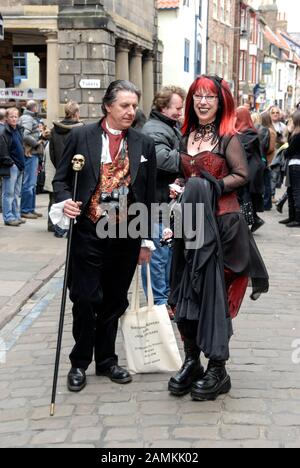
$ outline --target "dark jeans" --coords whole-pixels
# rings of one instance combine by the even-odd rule
[[[39,155],[33,155],[30,157],[25,157],[25,166],[23,182],[21,200],[21,213],[27,214],[35,212],[36,206],[36,194],[37,174],[39,159]]]
[[[96,232],[96,227],[89,219],[85,218],[78,222],[74,229],[74,235],[72,243],[72,264],[70,282],[70,297],[73,304],[73,335],[76,343],[70,356],[72,367],[87,369],[93,360],[93,351],[95,355],[97,370],[104,371],[114,364],[118,364],[118,357],[115,352],[115,343],[117,335],[119,318],[123,315],[128,307],[128,291],[137,265],[141,244],[141,239],[98,239]]]
[[[2,213],[2,177],[0,177],[0,213]]]
[[[290,191],[297,219],[300,215],[300,165],[293,165],[289,167],[290,183]]]
[[[264,208],[266,211],[270,211],[272,208],[272,197],[271,178],[272,180],[271,170],[268,168],[267,168],[264,173],[264,184],[265,188],[264,197]]]

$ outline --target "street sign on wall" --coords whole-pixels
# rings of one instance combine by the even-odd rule
[[[97,79],[81,79],[79,83],[80,88],[83,89],[100,89],[101,87],[101,80]]]

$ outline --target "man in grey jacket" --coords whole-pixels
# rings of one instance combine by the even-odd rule
[[[22,218],[31,219],[36,219],[42,215],[36,212],[36,196],[37,174],[39,161],[40,139],[40,132],[39,127],[37,103],[34,101],[28,101],[26,105],[26,109],[20,119],[20,125],[23,129],[23,133],[25,148],[25,167],[21,199],[21,214]]]
[[[170,191],[169,185],[173,183],[178,175],[180,162],[180,144],[181,140],[180,123],[182,118],[184,103],[186,95],[185,91],[178,87],[170,86],[164,88],[156,94],[150,118],[143,128],[143,133],[153,138],[155,145],[157,161],[157,184],[156,201],[160,203],[169,203],[170,199],[169,195]],[[163,236],[163,231],[165,227],[161,218],[155,227],[154,242],[156,249],[151,258],[151,275],[155,304],[158,305],[168,305],[170,269],[172,254],[172,250],[165,246],[161,246],[160,240]],[[143,279],[144,287],[146,290],[146,272],[144,268],[143,273]],[[170,318],[174,318],[173,312],[169,311]]]

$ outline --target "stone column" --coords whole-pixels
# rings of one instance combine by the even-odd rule
[[[47,117],[48,125],[51,126],[53,121],[58,119],[59,115],[59,72],[58,67],[59,63],[58,50],[58,40],[56,32],[48,32],[47,35],[47,41],[46,39],[47,47]]]
[[[130,45],[128,42],[124,41],[118,41],[117,45],[116,56],[116,79],[129,80],[129,57]]]
[[[140,90],[142,93],[142,97],[140,102],[140,106],[143,110],[143,83],[142,62],[142,49],[138,47],[134,47],[132,50],[132,53],[130,61],[130,81],[134,83]]]
[[[151,52],[144,54],[143,67],[143,103],[144,111],[147,116],[149,115],[151,110],[154,96],[154,56]]]

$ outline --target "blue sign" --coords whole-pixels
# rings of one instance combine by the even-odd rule
[[[271,75],[272,73],[272,63],[263,63],[263,75]]]

